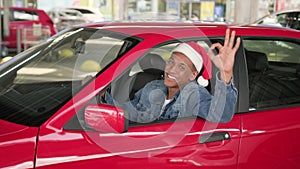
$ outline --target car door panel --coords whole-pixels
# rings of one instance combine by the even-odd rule
[[[271,110],[254,112],[246,114],[242,117],[242,133],[240,149],[239,162],[239,167],[237,167],[241,169],[256,168],[262,168],[266,169],[270,168],[287,168],[291,169],[300,167],[299,163],[300,157],[300,150],[298,145],[300,141],[300,137],[298,135],[300,131],[300,122],[299,107],[292,107],[290,108],[284,108],[276,110]]]
[[[131,168],[134,166],[140,165],[144,168],[209,168],[213,166],[216,168],[236,168],[237,154],[238,150],[240,130],[239,131],[240,120],[238,115],[231,122],[223,124],[211,123],[199,118],[197,119],[185,119],[174,122],[161,122],[161,123],[130,127],[127,132],[119,134],[109,133],[102,133],[94,131],[67,131],[69,130],[56,131],[45,129],[41,129],[41,135],[39,139],[39,146],[37,154],[37,167],[47,168],[51,167],[68,168],[74,166],[82,166],[87,165],[93,167],[99,166],[113,168]],[[225,138],[224,134],[231,136]],[[210,137],[212,133],[214,134],[212,138]]]

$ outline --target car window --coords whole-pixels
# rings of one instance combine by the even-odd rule
[[[291,28],[298,30],[300,30],[300,13],[298,12],[296,13],[294,13],[294,15],[290,17],[292,21],[290,27]]]
[[[278,24],[279,23],[284,27],[295,29],[300,29],[299,24],[299,18],[300,14],[297,12],[292,12],[290,13],[285,13],[277,15],[278,20]]]
[[[43,53],[43,57],[40,57],[17,71],[17,75],[15,81],[18,83],[42,82],[55,81],[62,81],[81,80],[85,77],[89,75],[94,76],[116,58],[124,42],[122,39],[117,39],[115,38],[102,36],[97,38],[85,39],[85,37],[75,36],[73,42],[69,43],[64,41],[60,42],[60,45],[56,44],[53,48],[47,50]]]
[[[164,68],[166,63],[169,59],[171,55],[171,52],[179,42],[169,42],[154,48],[148,51],[144,54],[118,77],[104,90],[100,92],[100,94],[90,101],[87,105],[96,103],[107,104],[115,106],[118,106],[124,110],[129,114],[133,112],[128,111],[127,106],[121,106],[124,102],[126,105],[129,101],[134,99],[134,95],[140,90],[148,83],[155,80],[163,80],[164,72]],[[82,109],[78,111],[76,115],[72,118],[65,124],[64,129],[74,130],[83,129],[90,129],[84,121],[84,112],[85,106]],[[211,44],[207,40],[198,40],[197,43],[207,50]],[[157,121],[155,120],[148,123],[138,123],[134,121],[130,121],[130,126],[143,125],[150,124]],[[107,96],[107,92],[112,100],[108,101]],[[210,85],[206,88],[210,89]]]
[[[18,60],[8,67],[0,72],[2,81],[0,83],[0,118],[5,120],[24,125],[35,126],[39,126],[61,107],[65,103],[84,86],[86,82],[90,80],[115,60],[125,51],[133,47],[138,41],[125,35],[115,34],[109,31],[103,31],[98,29],[80,28],[76,28],[60,34],[53,39],[31,48],[18,56],[14,56]]]
[[[164,72],[165,65],[171,56],[171,52],[178,44],[178,42],[172,43],[154,48],[150,51],[145,54],[134,64],[129,68],[127,72],[123,73],[122,75],[112,82],[111,87],[109,91],[114,103],[118,105],[122,105],[122,104],[134,99],[136,93],[140,90],[147,84],[152,81],[157,80],[163,80]],[[209,47],[209,44],[205,41],[200,40],[196,42],[201,45],[206,51]],[[128,108],[120,106],[127,111],[126,108]],[[137,123],[133,122],[132,125]],[[128,113],[130,117],[130,112],[128,112]]]
[[[249,79],[249,110],[255,110],[265,108],[271,108],[279,106],[286,106],[300,103],[300,42],[281,39],[245,39],[244,43]]]
[[[30,11],[26,11],[12,10],[11,13],[11,18],[10,16],[11,21],[34,21],[39,19],[39,16],[37,12]]]
[[[277,15],[276,16],[278,23],[279,23],[284,27],[286,27],[288,23],[288,15],[289,14],[286,13]]]

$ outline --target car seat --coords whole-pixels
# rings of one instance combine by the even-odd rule
[[[269,64],[266,54],[260,52],[250,51],[246,51],[247,62],[249,79],[249,106],[256,109],[282,105],[289,104],[299,103],[300,101],[299,93],[300,93],[299,85],[300,80],[297,74],[297,68],[290,65],[289,70],[295,70],[290,72],[285,69],[278,69],[284,67],[288,67],[289,63],[285,63],[284,66],[278,62],[273,63],[272,68]]]
[[[248,72],[249,92],[249,105],[251,108],[255,108],[259,107],[261,101],[263,101],[268,100],[269,96],[267,95],[272,96],[271,92],[270,91],[272,90],[270,84],[271,79],[269,79],[266,72],[267,72],[269,65],[268,60],[266,54],[262,53],[263,52],[250,51],[246,50],[245,52],[246,56]]]
[[[164,70],[166,63],[161,56],[157,54],[149,53],[139,61],[139,65],[142,71],[135,74],[133,79],[132,82],[132,87],[130,95],[131,100],[133,98],[135,93],[143,87],[149,82],[155,80],[163,79]]]
[[[135,93],[143,87],[149,82],[153,80],[162,79],[163,77],[164,72],[165,62],[160,55],[149,53],[140,60],[139,59],[138,64],[139,70],[134,70],[133,71],[134,67],[124,72],[122,76],[111,84],[111,94],[114,100],[115,100],[119,103],[121,103],[129,101],[129,100],[133,99]]]

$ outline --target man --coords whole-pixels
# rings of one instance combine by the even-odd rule
[[[235,111],[235,106],[237,98],[237,90],[233,82],[233,72],[234,58],[240,44],[240,38],[238,38],[234,46],[235,30],[230,34],[230,30],[227,28],[224,45],[219,44],[221,43],[212,44],[207,54],[204,49],[195,42],[181,43],[173,49],[171,57],[165,66],[164,80],[156,80],[149,83],[136,93],[134,99],[129,102],[120,105],[123,109],[128,111],[130,121],[139,122],[150,122],[159,119],[172,119],[182,117],[197,116],[213,122],[227,122],[231,120]],[[210,59],[219,70],[216,80],[215,91],[213,96],[209,93],[205,87],[208,83],[211,71],[211,66]],[[219,50],[219,54],[215,56],[212,51],[215,47]],[[108,98],[108,102],[112,102],[112,98]]]

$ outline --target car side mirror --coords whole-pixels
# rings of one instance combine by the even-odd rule
[[[115,106],[103,104],[90,104],[92,105],[88,105],[85,109],[85,122],[93,129],[100,132],[109,133],[122,133],[127,131],[129,122],[127,118],[126,117],[125,112],[120,108]]]

